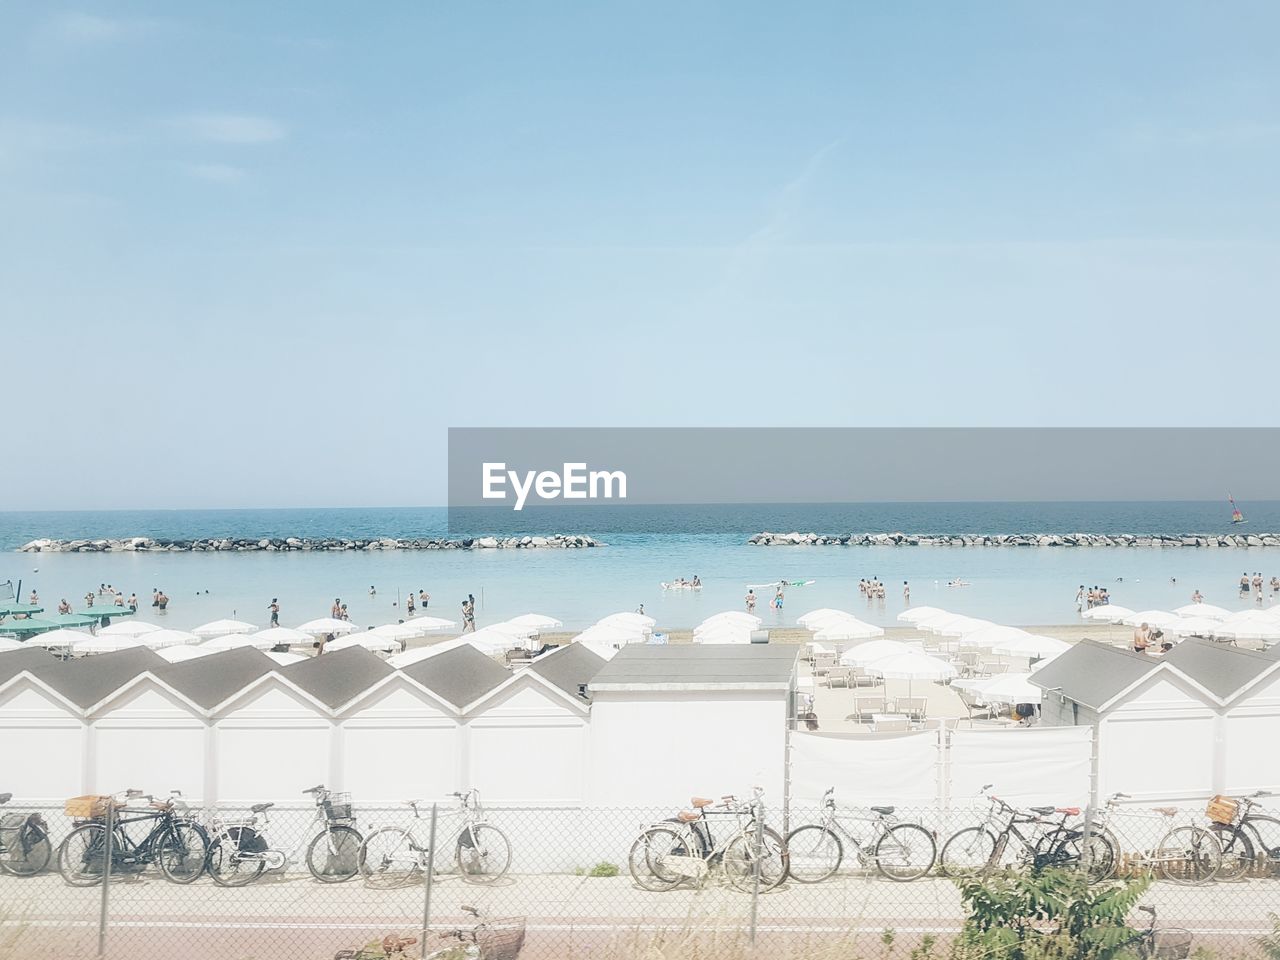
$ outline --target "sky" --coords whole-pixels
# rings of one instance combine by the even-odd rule
[[[696,3],[58,4],[12,1],[0,6],[0,319],[11,455],[0,486],[7,509],[71,509],[442,504],[445,499],[448,426],[1274,426],[1280,215],[1280,7],[1272,3]]]

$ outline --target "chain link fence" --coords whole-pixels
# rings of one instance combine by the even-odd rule
[[[66,840],[78,825],[60,809],[21,810],[21,822],[37,811],[49,828],[49,864],[33,876],[0,875],[0,956],[258,958],[318,960],[393,934],[420,937],[429,926],[428,951],[449,929],[472,926],[471,906],[488,918],[525,918],[524,958],[626,956],[657,940],[696,936],[703,956],[732,955],[744,943],[838,942],[862,956],[885,956],[886,944],[904,952],[928,939],[943,941],[958,932],[966,914],[957,885],[943,870],[963,861],[947,841],[963,829],[979,827],[998,841],[1006,820],[984,803],[879,810],[817,804],[765,809],[765,825],[788,840],[789,874],[780,878],[747,820],[716,802],[691,826],[669,808],[487,808],[483,819],[509,841],[509,863],[497,858],[490,874],[472,869],[474,836],[456,805],[441,803],[431,846],[431,807],[355,807],[344,824],[370,842],[362,865],[358,844],[330,844],[315,807],[190,810],[213,854],[192,853],[186,863],[153,847],[149,863],[144,841],[154,821],[133,818],[150,808],[132,806],[119,813],[129,845],[103,880],[102,855],[83,877],[86,847]],[[1207,828],[1203,808],[1173,811],[1132,806],[1093,813],[1095,829],[1108,831],[1118,852],[1110,871],[1119,877],[1155,873],[1143,902],[1157,908],[1159,924],[1189,929],[1198,945],[1231,956],[1256,954],[1255,937],[1269,930],[1268,912],[1280,912],[1280,835],[1261,838],[1247,864],[1220,859],[1214,876],[1190,868],[1184,842],[1167,839],[1175,831]],[[993,871],[1031,870],[1052,862],[1053,837],[1081,831],[1083,813],[1029,814],[991,861]],[[658,874],[638,838],[655,823],[674,835],[704,838],[677,850]],[[740,836],[751,850],[764,850],[758,883],[742,873]],[[225,853],[232,847],[247,854],[244,875],[231,870]],[[12,866],[18,818],[0,830]],[[409,841],[394,855],[396,828],[407,828]],[[962,850],[971,868],[989,849]]]

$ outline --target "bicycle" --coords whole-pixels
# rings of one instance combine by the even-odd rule
[[[463,905],[461,909],[477,921],[473,927],[466,929],[458,928],[441,935],[443,946],[429,953],[422,953],[422,960],[516,960],[523,947],[527,920],[523,916],[485,921],[475,907]],[[341,950],[334,955],[334,960],[415,960],[408,952],[409,948],[418,943],[417,937],[402,937],[393,934],[373,942],[358,950]]]
[[[1179,928],[1156,928],[1156,908],[1148,905],[1139,905],[1138,910],[1149,915],[1150,919],[1147,927],[1136,932],[1134,936],[1122,943],[1120,947],[1133,946],[1141,960],[1187,960],[1191,953],[1192,937],[1190,931]]]
[[[1082,861],[1083,835],[1078,831],[1068,831],[1065,827],[1066,818],[1079,814],[1078,808],[1032,807],[1024,812],[991,794],[988,814],[982,824],[960,830],[951,836],[943,847],[939,860],[943,872],[951,876],[972,873],[988,874],[1000,865],[1012,841],[1018,845],[1016,864],[1038,870],[1046,868],[1077,869]],[[1095,833],[1091,834],[1088,842],[1092,852],[1106,856],[1106,849]],[[1024,833],[1020,827],[1037,827]],[[1056,821],[1048,819],[1055,814],[1061,818]]]
[[[1223,861],[1221,844],[1212,832],[1198,825],[1189,822],[1178,826],[1167,827],[1156,846],[1132,858],[1132,862],[1144,868],[1152,869],[1164,880],[1181,885],[1195,885],[1208,882],[1217,876]],[[1104,869],[1099,869],[1099,879],[1107,879],[1116,875],[1127,850],[1142,850],[1145,844],[1132,842],[1119,826],[1120,819],[1158,819],[1169,825],[1179,814],[1179,809],[1169,806],[1153,807],[1146,816],[1125,812],[1121,817],[1122,802],[1131,798],[1126,793],[1117,792],[1109,797],[1103,809],[1097,813],[1092,830],[1106,842],[1108,859]]]
[[[1207,810],[1211,823],[1209,829],[1214,832],[1222,850],[1222,862],[1216,874],[1217,880],[1232,881],[1245,877],[1261,856],[1265,857],[1273,875],[1280,864],[1280,819],[1264,814],[1254,814],[1254,808],[1260,806],[1257,799],[1271,796],[1270,791],[1260,790],[1246,797],[1239,798],[1215,797]]]
[[[353,825],[355,821],[349,794],[329,792],[322,784],[303,792],[313,796],[315,811],[312,822],[321,824],[318,833],[305,837],[294,850],[288,852],[270,847],[266,832],[270,822],[269,812],[274,803],[261,803],[251,806],[249,817],[238,820],[213,819],[214,835],[210,845],[207,869],[215,883],[229,887],[244,886],[258,880],[265,872],[281,870],[303,853],[302,845],[306,842],[305,861],[309,871],[317,881],[332,883],[351,879],[358,870],[358,854],[363,838]]]
[[[64,811],[79,822],[58,847],[58,869],[66,883],[80,887],[99,884],[107,864],[106,851],[110,846],[110,870],[122,874],[136,874],[152,863],[157,865],[165,879],[172,883],[189,884],[203,873],[208,853],[208,838],[205,829],[191,817],[179,791],[173,791],[167,800],[160,801],[131,788],[118,800],[115,795],[78,797],[66,802]],[[138,823],[150,823],[149,831],[139,843],[128,835],[126,826]],[[150,809],[129,811],[128,802],[137,799],[147,799]]]
[[[16,876],[33,876],[43,871],[49,863],[52,853],[47,824],[42,815],[37,812],[28,814],[10,813],[0,817],[0,871]],[[0,807],[12,800],[12,793],[2,793],[0,797]]]
[[[713,800],[695,797],[690,800],[693,810],[680,812],[676,817],[644,827],[629,852],[629,868],[634,881],[643,889],[658,892],[674,889],[686,880],[703,881],[713,866],[719,865],[729,882],[740,890],[752,892],[758,879],[761,890],[770,890],[781,884],[787,876],[788,862],[786,843],[778,833],[760,822],[762,789],[755,787],[753,800],[740,803],[731,795],[725,795],[713,810]],[[735,827],[727,841],[716,841],[708,819],[715,816],[736,818]]]
[[[880,874],[891,880],[906,882],[925,876],[933,867],[938,853],[933,833],[917,823],[899,823],[893,817],[895,806],[872,806],[868,808],[873,816],[854,818],[871,824],[871,837],[861,840],[838,819],[833,786],[823,795],[823,815],[820,823],[801,825],[786,836],[789,875],[800,883],[816,883],[828,879],[838,871],[844,859],[844,843],[849,843],[862,868],[874,864]]]
[[[407,827],[385,827],[371,833],[364,841],[359,852],[359,870],[372,886],[397,886],[409,882],[428,869],[433,853],[429,831],[429,818],[423,816],[420,806],[426,801],[410,800],[405,803],[412,809],[413,818]],[[506,874],[511,864],[511,845],[505,833],[485,819],[477,788],[464,792],[455,792],[451,795],[458,800],[463,824],[452,845],[455,863],[463,881],[475,883],[493,883]]]

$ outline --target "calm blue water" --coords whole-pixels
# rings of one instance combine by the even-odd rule
[[[1280,574],[1280,550],[749,547],[745,538],[762,531],[955,533],[1086,532],[1175,533],[1230,531],[1228,507],[1213,503],[770,505],[629,508],[624,519],[574,507],[570,515],[541,513],[541,531],[599,534],[609,546],[595,550],[392,552],[324,554],[0,554],[0,579],[22,580],[24,593],[34,586],[51,609],[63,595],[74,600],[104,581],[147,598],[159,586],[173,598],[164,623],[181,628],[228,615],[265,624],[268,601],[280,597],[285,625],[326,614],[334,597],[343,597],[357,623],[372,625],[397,619],[396,595],[425,588],[432,596],[431,613],[454,617],[468,592],[477,595],[481,624],[528,611],[551,614],[572,627],[585,626],[606,614],[643,606],[667,628],[689,627],[715,611],[740,608],[747,584],[815,578],[816,584],[790,590],[782,613],[758,607],[767,622],[785,625],[815,606],[841,607],[886,625],[903,609],[902,580],[911,581],[912,601],[1018,624],[1072,623],[1076,585],[1106,584],[1118,603],[1137,608],[1181,606],[1198,587],[1210,601],[1235,608],[1234,584],[1243,570]],[[467,518],[469,530],[442,508],[0,513],[0,549],[7,550],[36,537],[143,536],[178,539],[211,536],[450,536],[532,532],[529,518],[495,514]],[[1253,532],[1280,530],[1280,502],[1243,504]],[[859,578],[876,576],[890,586],[887,602],[868,607],[855,589]],[[698,574],[705,583],[702,592],[663,592],[659,582]],[[972,585],[948,589],[946,581],[960,576]]]

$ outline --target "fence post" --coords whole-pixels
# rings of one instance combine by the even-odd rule
[[[105,832],[104,853],[98,936],[98,950],[97,955],[100,960],[106,956],[106,938],[107,930],[110,877],[113,854],[114,808],[114,797],[108,797],[105,824]]]
[[[754,837],[753,866],[753,884],[750,915],[749,939],[752,946],[756,943],[761,866],[764,844],[763,832],[765,811],[763,801],[757,799]]]
[[[431,912],[431,904],[434,881],[434,862],[436,854],[436,846],[438,805],[433,803],[431,811],[428,851],[424,889],[424,897],[423,914],[420,944],[420,956],[425,959],[427,955],[427,943]]]

